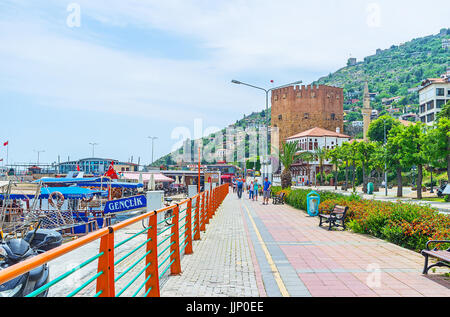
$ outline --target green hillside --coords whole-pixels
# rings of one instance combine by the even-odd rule
[[[423,79],[440,77],[445,72],[450,63],[450,50],[442,48],[442,40],[450,37],[450,29],[443,29],[440,34],[416,39],[400,45],[394,45],[384,50],[378,50],[377,54],[367,57],[362,61],[353,66],[347,66],[313,83],[340,87],[344,89],[345,102],[344,110],[349,110],[355,107],[362,107],[363,87],[365,79],[369,84],[369,92],[378,94],[372,102],[372,108],[381,111],[385,110],[382,104],[383,98],[401,97],[393,106],[399,108],[409,105],[408,110],[412,112],[417,111],[418,103],[418,94],[412,89],[418,87]],[[360,102],[351,103],[351,101],[359,98]],[[355,118],[351,115],[350,121]]]
[[[439,77],[450,65],[450,49],[442,48],[442,40],[450,38],[450,29],[442,29],[439,34],[416,39],[400,45],[394,45],[387,49],[377,51],[377,54],[368,57],[352,66],[347,66],[312,83],[340,87],[344,89],[344,109],[347,113],[345,118],[348,122],[362,120],[361,112],[364,82],[368,80],[370,93],[377,93],[372,102],[372,108],[381,111],[379,115],[383,115],[388,107],[383,105],[382,100],[386,98],[400,97],[391,107],[402,109],[401,112],[418,112],[418,94],[413,88],[418,87],[423,79]],[[238,120],[230,126],[243,128],[265,124],[266,114],[264,110],[260,112],[255,112]],[[171,153],[154,162],[153,166],[170,165],[176,163],[171,160]],[[203,145],[208,144],[210,138],[204,138]],[[270,122],[270,108],[268,116]],[[248,149],[248,143],[246,139],[246,146]]]

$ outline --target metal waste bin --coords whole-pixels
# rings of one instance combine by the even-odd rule
[[[372,195],[374,192],[374,184],[370,182],[367,185],[367,194]]]
[[[320,199],[320,195],[317,192],[313,191],[307,195],[307,210],[308,214],[312,217],[318,216],[319,212]]]

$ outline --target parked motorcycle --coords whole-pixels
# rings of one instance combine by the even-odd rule
[[[60,233],[53,230],[43,229],[39,229],[40,221],[35,230],[28,232],[24,239],[12,239],[5,241],[0,241],[0,271],[8,267],[16,264],[61,245],[62,243],[62,237]],[[44,264],[36,268],[1,285],[0,286],[0,297],[23,297],[29,294],[48,283],[49,279],[49,268],[48,264]],[[48,293],[48,289],[37,296],[42,297],[46,297]]]

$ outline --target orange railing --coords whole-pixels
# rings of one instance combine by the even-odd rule
[[[145,262],[145,266],[141,273],[145,273],[145,280],[135,293],[136,296],[142,288],[145,297],[159,297],[161,272],[160,253],[171,252],[167,258],[168,264],[163,273],[170,269],[170,275],[181,274],[181,255],[193,253],[193,241],[201,239],[201,231],[205,231],[207,225],[228,193],[229,186],[225,184],[187,199],[175,205],[170,206],[129,219],[112,226],[98,230],[87,235],[0,271],[0,285],[30,271],[31,270],[80,248],[100,240],[99,253],[91,259],[97,260],[97,267],[96,274],[87,282],[70,293],[68,297],[76,295],[84,288],[91,287],[95,281],[95,296],[106,297],[120,296],[125,290],[116,293],[116,283],[128,270],[118,276],[115,270],[116,264],[123,260],[115,260],[115,249],[132,240],[129,238],[115,245],[115,233],[134,224],[148,220],[148,224],[142,232],[146,234],[147,240],[141,245],[146,248],[141,258]],[[171,243],[161,252],[163,241],[159,241],[157,215],[170,210],[173,210],[171,225],[166,230],[171,229],[170,235],[165,240]],[[37,296],[41,293],[47,291],[54,285],[60,282],[76,270],[72,270],[61,275],[28,296]],[[186,212],[183,218],[184,222],[183,227],[184,233],[180,233],[180,214]],[[137,277],[127,284],[126,288],[130,288]],[[140,245],[130,253],[139,251]],[[86,266],[82,263],[79,268]]]

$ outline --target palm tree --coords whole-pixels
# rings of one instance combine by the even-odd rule
[[[345,162],[345,191],[349,190],[348,189],[348,183],[349,177],[348,179],[349,160],[351,159],[350,154],[351,150],[350,146],[351,147],[350,143],[346,142],[344,142],[339,148],[338,152],[342,161]]]
[[[337,147],[333,149],[328,150],[326,154],[326,158],[330,160],[330,164],[331,162],[334,166],[335,167],[334,174],[333,179],[334,177],[334,182],[335,190],[337,190],[338,182],[337,183],[338,165],[339,163],[341,158],[340,149],[341,148]]]
[[[319,162],[320,176],[320,186],[324,185],[323,184],[323,169],[324,161],[326,160],[327,156],[327,150],[328,149],[319,147],[314,150],[314,155]]]
[[[300,158],[300,154],[298,154],[299,148],[298,140],[294,142],[291,142],[283,144],[282,151],[280,154],[280,160],[284,167],[284,169],[281,175],[281,181],[282,189],[289,188],[292,186],[292,176],[290,170],[291,165]]]

